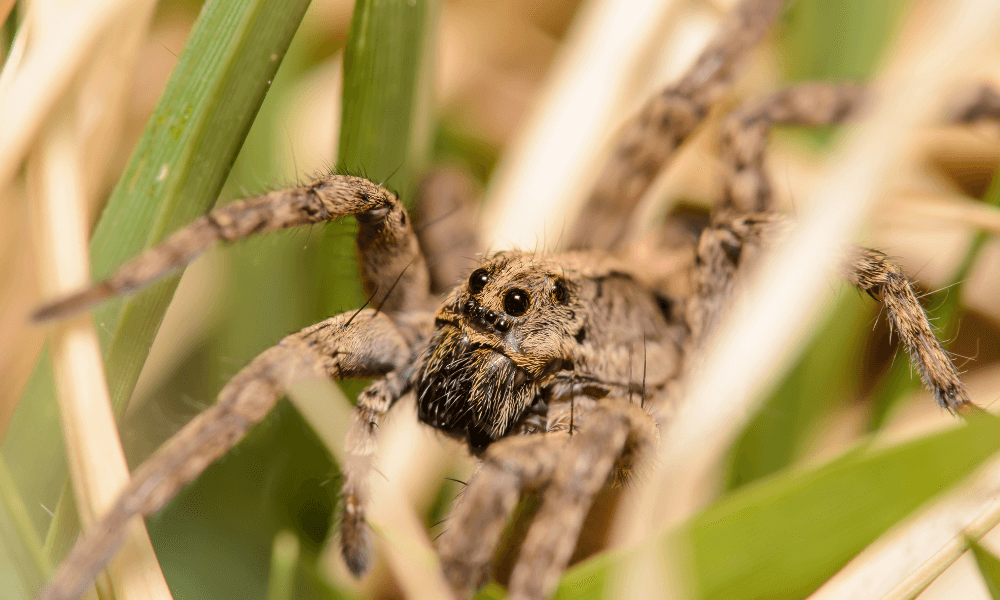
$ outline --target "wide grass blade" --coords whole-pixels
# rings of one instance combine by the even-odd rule
[[[91,262],[95,277],[101,277],[212,206],[305,10],[309,0],[216,0],[205,5],[152,117],[96,227],[91,240]],[[55,506],[66,477],[48,359],[44,355],[37,365],[4,441],[3,451],[19,489],[30,506]],[[133,389],[161,319],[179,279],[175,275],[132,298],[108,302],[94,311],[106,360],[108,380],[115,412],[120,416]],[[47,520],[44,514],[32,516],[37,528],[43,529]],[[63,533],[71,537],[75,529],[68,525]]]
[[[805,471],[784,474],[749,485],[715,503],[660,539],[667,557],[684,557],[682,577],[690,597],[734,600],[800,598],[809,594],[875,539],[935,495],[964,478],[1000,449],[1000,419],[983,415],[965,426],[886,449],[852,451],[822,466]],[[633,549],[588,560],[566,573],[557,598],[600,598],[616,571],[631,560]]]

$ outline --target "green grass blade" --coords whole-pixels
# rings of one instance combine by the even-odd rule
[[[301,545],[295,596],[302,599],[348,597],[324,580],[315,556],[335,521],[339,475],[328,453],[291,404],[282,401],[265,422],[254,428],[231,454],[210,468],[149,522],[150,535],[175,594],[186,598],[265,597],[267,589],[273,538],[280,530],[294,531]],[[335,313],[358,308],[362,302],[356,267],[350,263],[354,250],[349,221],[319,230],[295,230],[258,237],[222,249],[216,258],[232,267],[225,313],[202,348],[192,348],[187,360],[149,397],[168,414],[191,412],[182,397],[187,394],[196,403],[210,402],[223,384],[245,363],[288,333]],[[268,162],[276,147],[288,144],[279,106],[297,72],[308,71],[307,41],[299,38],[292,45],[226,186],[223,197],[244,183],[269,182],[274,188],[293,178],[275,162]],[[364,50],[378,55],[364,59],[420,67],[418,57],[426,40],[415,34],[433,35],[427,3],[382,2],[369,8],[368,35],[382,40],[406,37],[410,44],[380,43]],[[408,130],[428,121],[431,113],[412,109],[424,84],[416,82],[405,95],[399,88],[388,92],[395,101],[382,104],[384,113],[368,115],[366,123],[347,116],[341,130],[361,145],[386,140],[366,140],[357,132],[366,126],[377,136],[403,122]],[[344,99],[347,112],[361,110],[351,103],[366,103],[388,83],[372,75],[388,68],[366,64],[347,68],[354,86]],[[383,178],[402,165],[414,136],[397,134],[386,158]],[[349,161],[350,170],[377,176],[381,165]],[[407,162],[393,180],[399,190],[405,183],[398,174],[410,171]],[[344,148],[341,157],[363,149]],[[232,589],[231,581],[240,581],[239,592]],[[352,29],[348,44],[356,37]]]
[[[975,559],[981,575],[991,596],[992,600],[1000,600],[1000,559],[999,559],[976,542],[970,541],[969,545]]]
[[[438,9],[437,0],[357,0],[352,17],[350,32],[345,50],[340,139],[338,145],[337,171],[363,175],[396,191],[404,202],[408,201],[413,179],[428,160],[430,149],[431,112],[430,93],[432,83],[428,66],[432,59],[432,43]],[[320,264],[313,265],[317,272],[324,272],[332,261],[342,262],[344,244],[332,229],[323,235]],[[326,281],[321,291],[320,306],[328,311],[335,307],[342,281]]]
[[[282,531],[274,539],[272,554],[270,576],[268,586],[268,600],[293,600],[295,596],[295,580],[300,550],[298,541],[294,534],[288,531]]]
[[[685,574],[690,597],[734,600],[799,598],[808,595],[870,543],[932,497],[964,478],[1000,449],[1000,420],[984,415],[961,427],[886,449],[853,451],[817,468],[802,472],[788,473],[746,486],[717,502],[662,538],[664,547],[680,553],[689,569]],[[608,579],[619,566],[627,563],[632,551],[604,555],[578,565],[565,576],[560,589],[562,598],[600,597]]]
[[[91,260],[95,277],[101,277],[212,206],[305,10],[309,0],[218,0],[206,3],[153,114],[92,235]],[[2,448],[23,496],[34,504],[54,506],[67,476],[48,362],[43,356],[29,382]],[[154,336],[179,278],[172,276],[133,298],[109,302],[93,311],[106,357],[106,367],[113,404],[119,416],[130,396]],[[32,515],[37,527],[44,529],[45,515]]]
[[[37,593],[48,577],[51,567],[42,549],[42,545],[4,460],[0,456],[0,548],[4,548],[0,555],[0,572],[8,573],[10,581],[5,584],[0,584],[0,598],[30,597]],[[17,592],[13,591],[15,586],[19,586],[23,591]]]
[[[349,172],[361,172],[374,181],[393,186],[405,197],[415,170],[423,166],[429,151],[429,77],[428,68],[436,3],[431,1],[390,0],[357,0],[352,18],[351,32],[345,52],[342,115],[337,167]]]

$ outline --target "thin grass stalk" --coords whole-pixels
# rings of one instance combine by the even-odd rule
[[[292,533],[288,531],[282,531],[275,538],[273,543],[270,574],[268,584],[268,600],[293,600],[295,596],[295,583],[300,551],[298,538]]]
[[[111,407],[100,346],[91,318],[84,316],[55,326],[50,331],[52,369],[55,376],[64,437],[77,504],[85,527],[93,524],[113,503],[118,491],[127,483],[129,475]],[[43,249],[41,265],[43,288],[55,293],[64,293],[89,283],[89,261],[86,183],[82,155],[87,150],[76,142],[78,129],[72,102],[64,101],[54,114],[56,118],[46,126],[37,151],[31,159],[31,183],[39,214],[40,235]],[[131,526],[125,545],[126,552],[109,567],[111,589],[107,592],[122,600],[145,599],[167,599],[171,597],[161,572],[143,523],[137,519]]]
[[[4,190],[12,180],[48,115],[91,55],[92,50],[116,17],[125,12],[133,3],[129,0],[92,0],[75,4],[64,13],[57,26],[49,29],[35,40],[0,99],[0,114],[5,115],[0,125],[0,191]]]
[[[883,596],[883,600],[912,600],[918,596],[940,575],[960,558],[969,548],[969,541],[977,542],[1000,523],[1000,500],[994,498],[984,506],[984,510],[959,534],[942,547],[929,559],[904,579],[887,594]]]
[[[787,360],[801,343],[806,325],[813,319],[841,261],[842,249],[860,225],[873,201],[882,178],[893,164],[915,127],[938,108],[941,96],[950,90],[947,79],[972,51],[986,42],[1000,20],[1000,6],[988,0],[970,0],[942,5],[936,27],[908,49],[918,49],[905,56],[898,54],[878,83],[880,101],[822,177],[799,225],[765,260],[752,288],[738,302],[707,347],[713,349],[692,377],[684,400],[663,441],[650,484],[624,503],[619,513],[628,540],[635,544],[690,513],[700,502],[699,491],[736,433],[741,430],[765,388],[773,384]],[[651,571],[640,577],[649,585]],[[629,578],[633,587],[644,583]]]
[[[616,113],[623,105],[623,94],[647,49],[657,41],[656,35],[675,4],[669,0],[593,0],[584,4],[575,18],[546,83],[524,125],[496,170],[484,201],[486,213],[481,221],[485,228],[482,238],[490,248],[531,248],[558,240],[564,223],[572,222],[597,174],[594,167],[613,132]]]
[[[18,574],[11,573],[10,577],[19,576],[31,593],[37,593],[48,577],[51,570],[51,565],[43,551],[41,542],[32,524],[26,508],[19,494],[5,462],[0,456],[0,520],[11,527],[0,526],[0,532],[3,536],[2,541],[9,551],[21,555],[23,559]],[[5,537],[12,533],[13,537]]]

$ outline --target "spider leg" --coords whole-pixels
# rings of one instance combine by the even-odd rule
[[[624,126],[610,157],[568,238],[567,246],[571,249],[597,248],[611,250],[622,242],[627,229],[629,216],[657,174],[706,116],[710,107],[732,83],[742,60],[761,39],[779,15],[784,4],[783,0],[742,0],[724,20],[719,31],[680,81],[657,94],[647,102],[638,115]]]
[[[480,213],[476,184],[467,174],[455,168],[439,168],[425,176],[419,186],[414,210],[415,230],[426,258],[431,280],[431,289],[434,294],[445,294],[455,287],[476,262],[475,258],[480,249],[477,230]]]
[[[509,584],[509,597],[513,600],[541,600],[551,595],[573,552],[583,524],[596,496],[615,473],[625,471],[656,445],[659,433],[652,418],[636,404],[616,400],[599,404],[563,448],[550,481],[543,492],[541,506],[531,525],[522,547]]]
[[[212,211],[172,234],[161,244],[148,250],[119,268],[106,279],[85,289],[43,305],[32,315],[35,322],[65,316],[112,296],[135,292],[168,273],[189,263],[218,241],[231,242],[259,233],[330,221],[353,215],[359,221],[356,243],[360,258],[359,264],[365,289],[373,298],[374,305],[389,313],[425,309],[428,298],[428,276],[423,257],[403,206],[393,194],[363,178],[331,174],[306,185],[233,202]]]
[[[626,475],[658,441],[658,431],[651,417],[638,405],[616,397],[575,409],[573,434],[564,429],[567,418],[560,413],[548,417],[560,423],[559,429],[548,433],[505,438],[490,446],[478,471],[470,480],[450,518],[450,527],[440,538],[439,549],[443,570],[457,597],[464,598],[485,581],[496,548],[508,519],[522,493],[528,490],[543,490],[543,504],[530,529],[513,573],[509,592],[511,598],[542,598],[552,589],[572,554],[584,519],[596,495],[614,474]],[[573,410],[573,402],[563,402],[563,412]]]
[[[449,527],[439,538],[438,549],[443,571],[457,598],[469,598],[473,590],[485,582],[488,576],[493,555],[508,519],[522,493],[526,490],[539,488],[550,479],[557,465],[560,452],[570,438],[569,432],[560,431],[541,434],[511,437],[500,440],[489,447],[478,470],[468,482],[459,501],[449,516]]]
[[[343,509],[341,520],[341,551],[346,564],[354,576],[360,577],[368,570],[371,551],[371,543],[365,519],[368,500],[368,486],[377,448],[377,432],[380,420],[410,388],[410,379],[413,374],[413,362],[401,370],[390,373],[384,378],[371,384],[360,394],[345,441],[347,460],[342,467],[344,480],[342,486]]]
[[[891,262],[882,254],[873,250],[859,248],[854,251],[847,277],[850,282],[883,304],[891,326],[908,352],[912,366],[916,368],[926,388],[930,390],[941,407],[954,412],[970,402],[967,392],[951,359],[938,340],[923,308],[919,302],[908,279],[899,267]]]
[[[352,378],[378,377],[401,368],[413,359],[412,343],[388,316],[369,309],[364,311],[339,315],[290,335],[251,361],[220,392],[217,403],[197,416],[169,440],[150,458],[135,470],[131,479],[107,514],[80,538],[49,584],[39,596],[39,600],[69,600],[78,597],[110,560],[122,542],[127,523],[135,516],[152,514],[161,508],[185,486],[238,443],[250,427],[264,418],[289,386],[298,381],[315,377]]]
[[[861,102],[863,94],[860,86],[848,83],[829,83],[820,82],[795,85],[773,93],[734,111],[727,116],[722,125],[720,152],[726,172],[726,189],[722,204],[722,209],[741,213],[774,211],[772,188],[764,163],[770,131],[774,126],[783,124],[821,126],[841,122],[855,111]]]

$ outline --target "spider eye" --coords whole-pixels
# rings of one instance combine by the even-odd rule
[[[473,294],[476,294],[482,291],[489,279],[488,273],[485,269],[481,268],[473,271],[469,278],[468,286]]]
[[[527,311],[530,299],[529,295],[524,289],[514,288],[509,290],[504,294],[503,303],[504,312],[511,316],[521,316]]]

